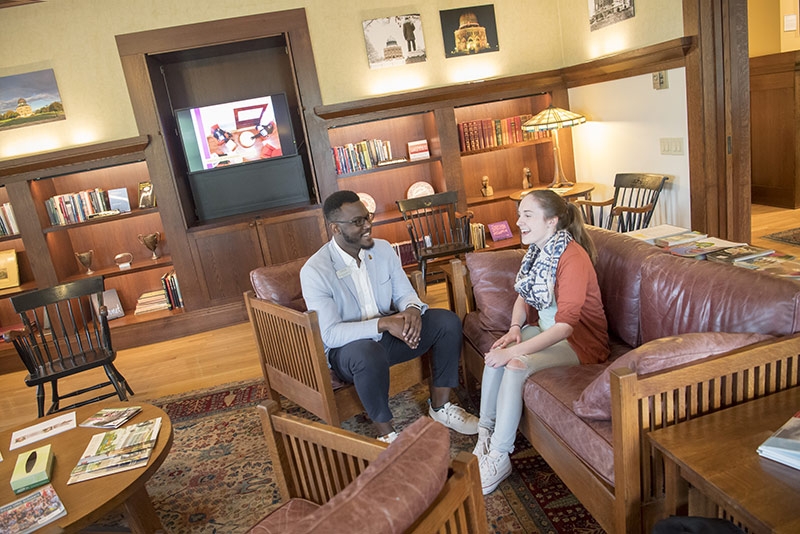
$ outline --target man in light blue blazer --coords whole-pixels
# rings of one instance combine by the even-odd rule
[[[305,262],[300,274],[303,296],[308,309],[316,311],[329,365],[343,381],[353,383],[361,401],[378,432],[378,439],[391,443],[397,436],[388,402],[389,382],[389,367],[418,357],[431,350],[431,376],[429,415],[446,426],[464,434],[477,434],[477,418],[449,401],[451,388],[458,386],[458,367],[462,341],[461,321],[449,310],[430,308],[420,300],[410,283],[396,253],[388,242],[371,236],[373,214],[369,213],[357,194],[351,191],[337,191],[324,201],[323,213],[333,238]]]

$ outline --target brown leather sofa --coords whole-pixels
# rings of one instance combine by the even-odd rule
[[[521,431],[604,528],[610,532],[648,532],[663,513],[663,464],[650,450],[646,432],[793,386],[800,382],[800,337],[793,335],[800,330],[800,283],[733,266],[677,257],[634,238],[592,227],[589,231],[598,249],[596,268],[611,337],[612,355],[606,363],[544,370],[531,376],[526,384]],[[514,298],[513,282],[524,250],[508,250],[467,254],[466,268],[457,261],[451,263],[451,292],[456,298],[455,309],[464,312],[464,361],[473,378],[480,380],[483,354],[508,327]]]

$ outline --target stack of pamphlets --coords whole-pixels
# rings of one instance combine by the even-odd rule
[[[760,256],[752,259],[734,262],[734,265],[771,274],[785,278],[800,279],[800,263],[794,256],[777,253],[773,253],[764,256]]]
[[[663,224],[630,232],[626,232],[625,235],[639,239],[649,243],[653,245],[656,239],[663,238],[684,233],[689,232],[689,229],[666,224]]]
[[[775,252],[773,249],[768,249],[746,244],[736,247],[728,248],[707,254],[706,258],[710,261],[722,263],[731,263],[749,260],[754,258],[771,254]]]
[[[159,417],[122,428],[94,435],[68,479],[67,484],[71,484],[107,475],[145,466],[148,462],[156,441],[161,424],[161,418]]]
[[[800,469],[800,412],[798,412],[782,426],[771,436],[759,446],[757,450],[758,454],[766,458],[779,462],[796,469]]]
[[[693,258],[700,260],[704,260],[709,253],[715,252],[734,247],[746,245],[746,243],[741,243],[733,242],[714,237],[706,237],[689,243],[670,247],[669,252],[674,255]]]
[[[683,233],[654,239],[654,245],[663,248],[669,248],[690,243],[708,237],[707,234],[696,231],[690,231]]]
[[[127,406],[129,407],[109,408],[102,409],[82,422],[79,426],[84,427],[112,429],[118,428],[129,420],[141,411],[141,406]]]
[[[34,492],[0,508],[0,532],[12,534],[26,534],[35,531],[67,514],[66,510],[52,485],[48,484]]]

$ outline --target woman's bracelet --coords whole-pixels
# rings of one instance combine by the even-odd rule
[[[517,323],[512,323],[509,328],[509,331],[512,327],[516,327],[515,326],[520,328],[521,330],[521,325]]]

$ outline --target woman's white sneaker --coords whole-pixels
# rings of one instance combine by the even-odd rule
[[[501,482],[510,475],[512,468],[508,453],[503,453],[493,450],[479,459],[479,467],[483,494],[486,495],[494,491]]]

